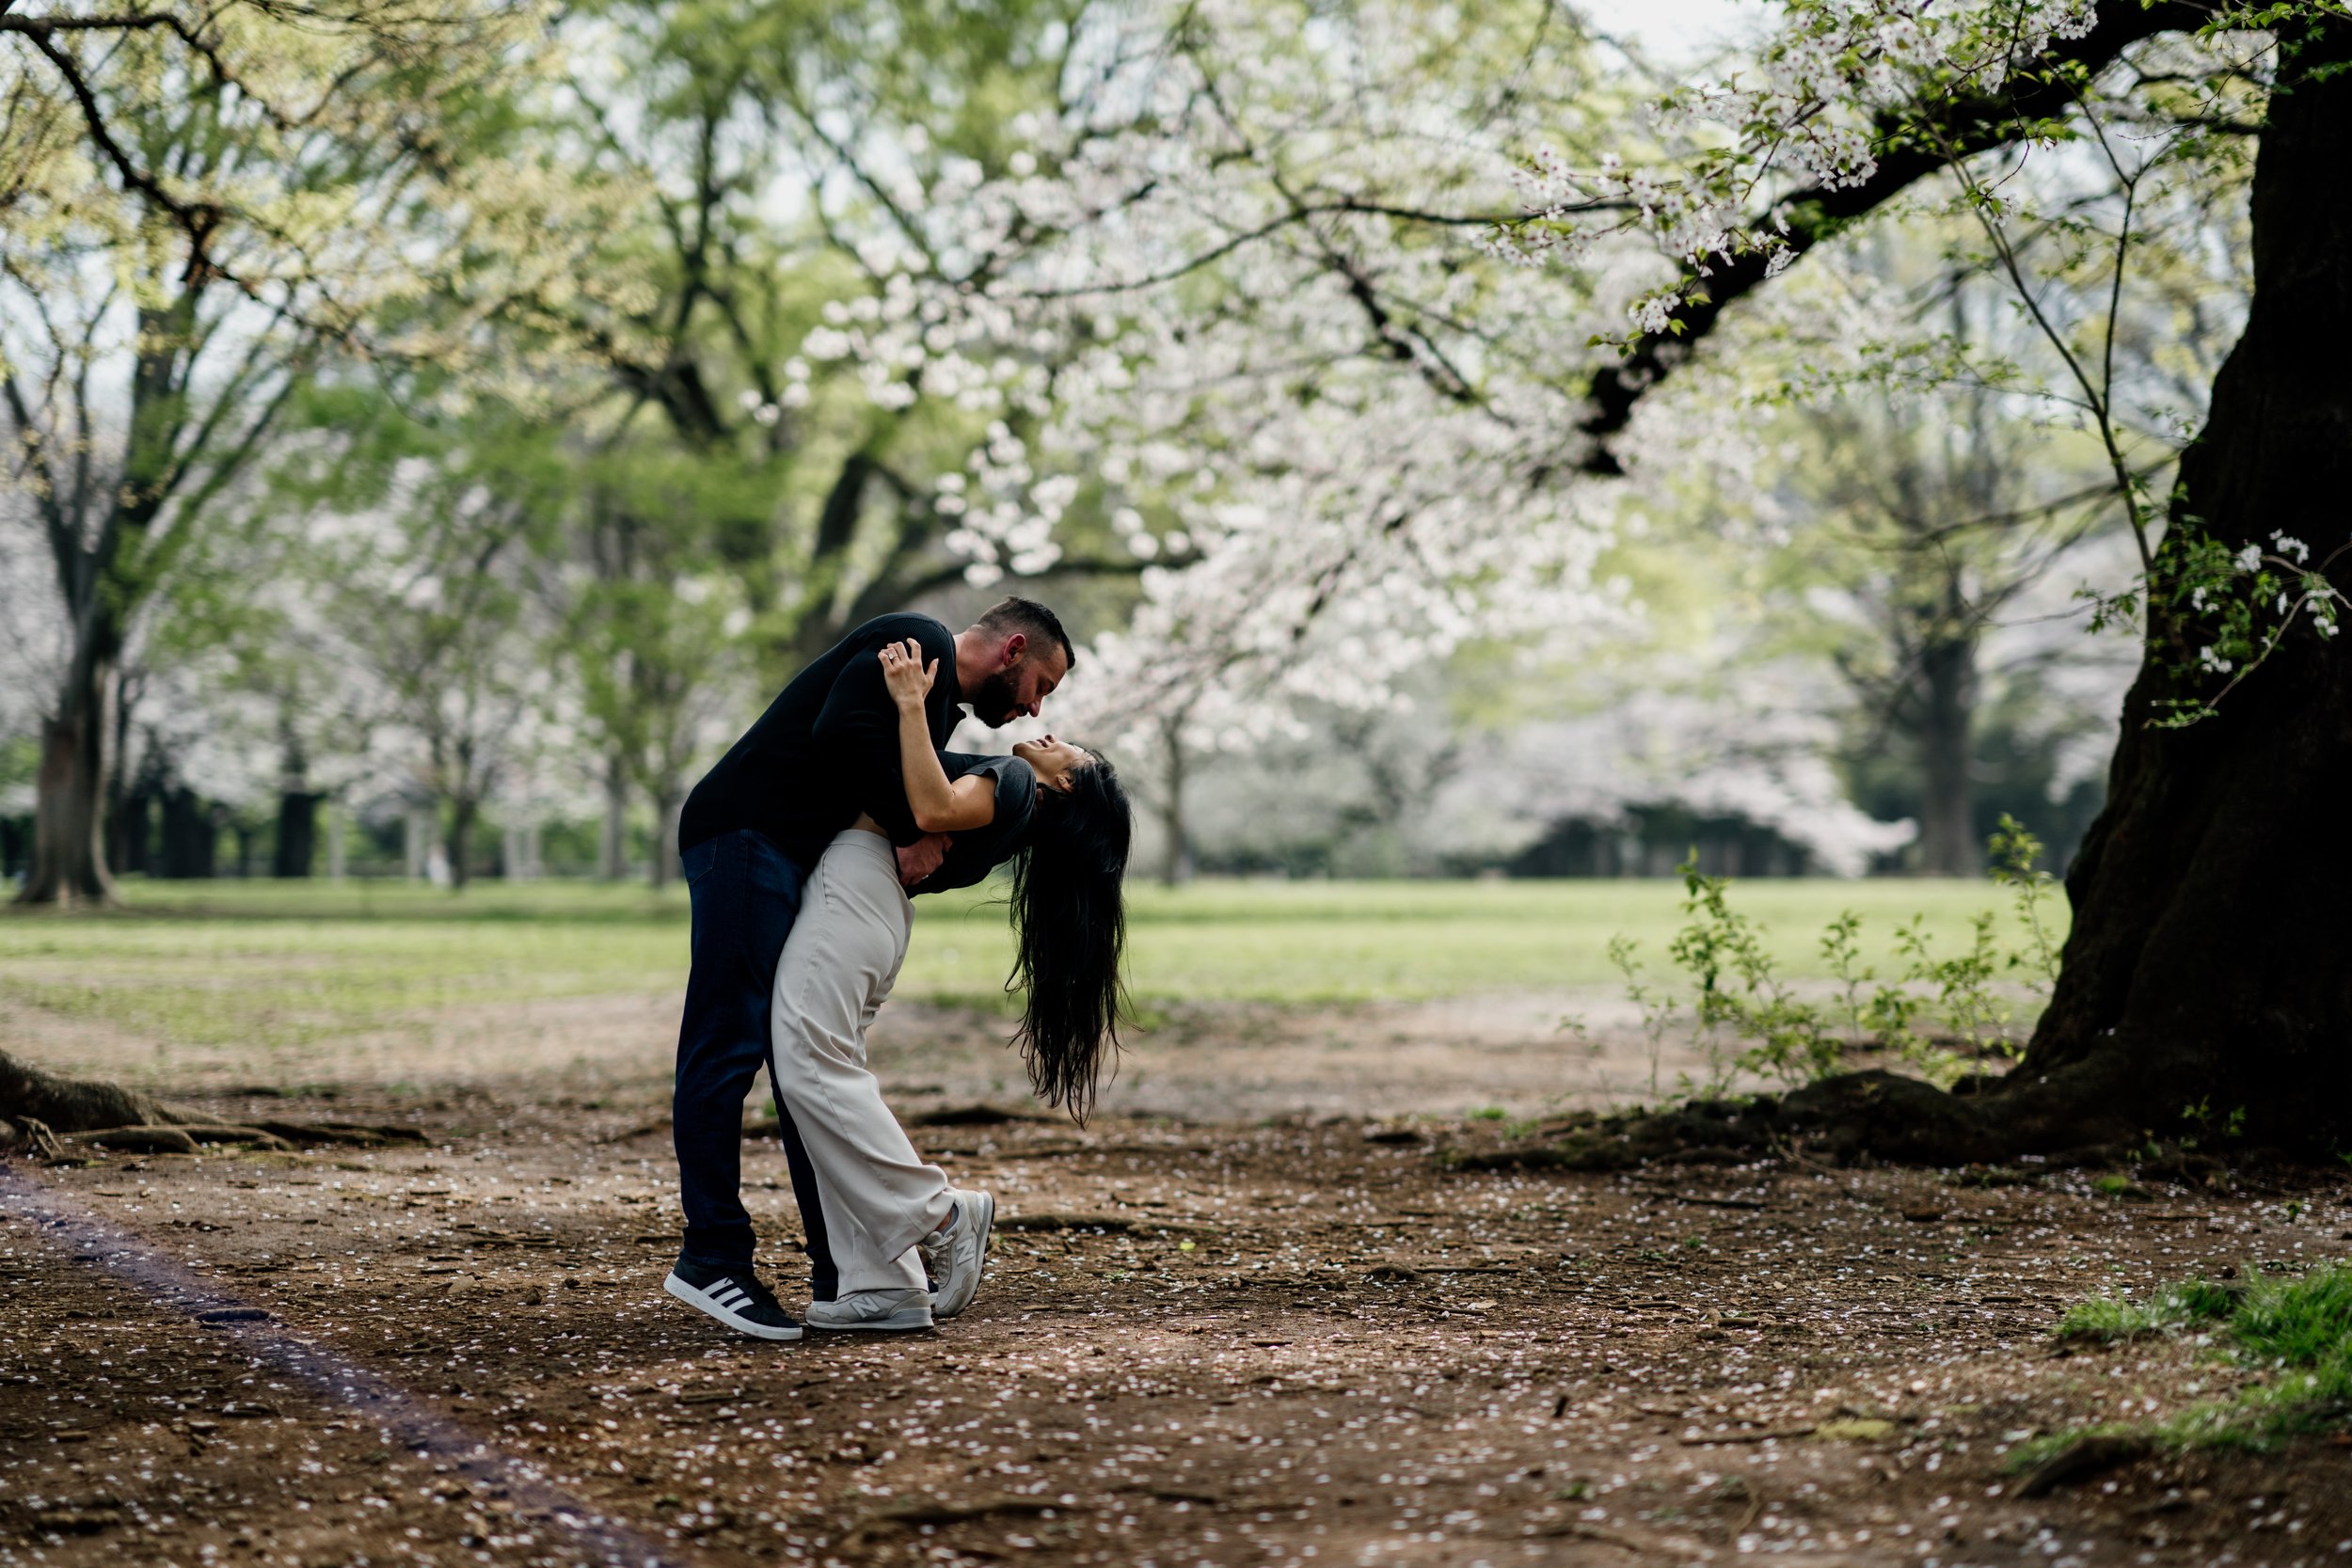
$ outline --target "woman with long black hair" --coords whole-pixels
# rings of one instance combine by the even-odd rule
[[[894,984],[911,935],[912,911],[890,840],[864,816],[829,844],[812,874],[775,976],[771,1015],[776,1097],[807,1155],[792,1166],[812,1266],[811,1328],[869,1330],[920,1329],[966,1308],[980,1282],[994,1211],[989,1194],[953,1188],[938,1167],[921,1162],[865,1063],[865,1034]],[[956,839],[935,883],[969,882],[995,863],[1013,862],[1012,916],[1018,951],[1008,989],[1024,996],[1016,1040],[1037,1095],[1082,1122],[1092,1107],[1103,1063],[1118,1050],[1122,1011],[1123,879],[1132,831],[1132,809],[1108,762],[1051,736],[1017,745],[1011,757],[953,757],[954,776],[930,744],[923,703],[937,671],[913,643],[886,645],[878,655],[901,718],[900,755],[905,792],[917,827]]]

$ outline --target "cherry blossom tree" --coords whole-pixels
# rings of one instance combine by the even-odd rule
[[[547,11],[530,0],[425,0],[291,6],[273,0],[167,0],[120,10],[69,4],[0,7],[0,415],[7,421],[8,484],[25,498],[50,562],[62,635],[46,683],[33,869],[20,896],[40,903],[109,898],[101,812],[114,768],[119,671],[175,566],[270,440],[285,404],[328,344],[376,355],[451,356],[471,346],[487,317],[516,294],[561,289],[568,273],[565,217],[580,209],[580,182],[516,142],[520,118],[508,112],[546,78]],[[421,310],[436,292],[456,308]]]
[[[1982,229],[2020,302],[2065,366],[2085,428],[2100,441],[2141,563],[2140,586],[2109,606],[2139,616],[2144,648],[2109,779],[2109,802],[2068,877],[2074,915],[2059,982],[2023,1064],[1999,1090],[1967,1105],[1923,1098],[1906,1117],[1876,1113],[1885,1146],[1933,1154],[2056,1147],[2191,1128],[2201,1104],[2239,1109],[2251,1138],[2324,1148],[2344,1137],[2345,1062],[2332,1046],[2352,1023],[2337,958],[2347,933],[2337,892],[2352,846],[2332,799],[2347,759],[2345,665],[2333,635],[2352,553],[2344,507],[2345,399],[2339,369],[2352,324],[2352,201],[2331,163],[2352,120],[2352,25],[2331,8],[2287,6],[2246,16],[2157,4],[1998,4],[1944,8],[1875,4],[1800,6],[1748,86],[1694,95],[1690,102],[1737,131],[1718,152],[1688,163],[1651,217],[1683,269],[1640,302],[1626,358],[1594,376],[1590,467],[1601,468],[1642,396],[1692,356],[1735,302],[1854,222],[1931,191]],[[2139,123],[2183,128],[2196,155],[2227,165],[2251,149],[2251,305],[2168,495],[2137,478],[2095,318],[2062,314],[2060,293],[2019,260],[2014,236],[2034,222],[1994,176],[2054,144],[2105,158]],[[1547,162],[1538,203],[1619,183]],[[1576,244],[1577,215],[1547,206],[1534,242]]]
[[[804,346],[812,360],[921,369],[929,383],[996,417],[946,501],[972,582],[1051,562],[1073,514],[1102,518],[1145,569],[1133,622],[1096,640],[1056,722],[1158,752],[1277,733],[1292,701],[1380,710],[1394,705],[1399,677],[1429,670],[1464,641],[1605,620],[1612,592],[1592,578],[1606,530],[1570,481],[1581,388],[1554,353],[1556,282],[1475,247],[1476,235],[1515,213],[1518,151],[1533,135],[1592,128],[1625,103],[1626,63],[1599,60],[1571,17],[1549,6],[1499,7],[1440,43],[1435,9],[1404,3],[1328,11],[1231,6],[1089,9],[1074,23],[1057,110],[1014,120],[1021,146],[995,179],[910,182],[900,205],[925,214],[946,266],[906,270]]]
[[[1648,101],[1610,88],[1573,33],[1511,14],[1434,47],[1404,5],[1312,13],[1213,5],[1095,16],[1072,66],[1088,88],[1032,132],[1031,162],[933,211],[973,259],[945,291],[910,284],[814,351],[887,366],[920,361],[1044,420],[1033,441],[992,440],[959,541],[980,569],[1051,546],[1056,475],[1074,472],[1115,491],[1141,552],[1181,536],[1199,562],[1148,578],[1135,631],[1096,650],[1105,681],[1222,726],[1221,705],[1288,683],[1379,703],[1390,676],[1466,636],[1606,610],[1588,581],[1605,508],[1565,478],[1613,479],[1661,449],[1641,412],[1772,281],[1873,223],[1965,224],[2041,345],[2031,394],[2062,406],[2096,450],[2138,578],[2102,610],[2138,623],[2145,645],[2102,816],[2069,879],[2076,911],[2063,975],[2025,1065],[1998,1095],[1884,1120],[1888,1148],[1974,1152],[2056,1147],[2188,1126],[2194,1105],[2243,1107],[2250,1135],[2303,1146],[2344,1137],[2343,920],[2337,896],[2352,830],[2328,802],[2352,744],[2334,636],[2352,555],[2344,516],[2342,341],[2352,325],[2352,198],[2328,164],[2352,115],[2352,26],[2330,6],[2288,4],[2247,14],[2141,0],[1792,0],[1776,33],[1740,69]],[[2221,202],[2249,192],[2253,291],[2237,345],[2219,369],[2176,471],[2151,451],[2114,312],[2089,304],[2087,283],[2119,294],[2152,245],[2142,210],[2199,182]],[[2102,166],[2097,201],[2071,209],[2036,198]],[[1524,159],[1517,192],[1501,196],[1501,164]],[[1485,235],[1488,265],[1448,236]],[[2060,257],[2035,254],[2037,233],[2061,235]]]

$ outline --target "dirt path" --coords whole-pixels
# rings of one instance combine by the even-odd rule
[[[1396,1116],[1426,1111],[1451,1117],[1495,1105],[1517,1117],[1562,1107],[1649,1099],[1652,1064],[1633,1009],[1612,990],[1507,993],[1435,1002],[1307,1008],[1229,1003],[1152,1010],[1102,1096],[1106,1113],[1251,1120],[1296,1114]],[[224,1092],[262,1082],[319,1091],[403,1090],[424,1100],[456,1089],[654,1104],[666,1096],[680,1004],[665,991],[424,1010],[373,1029],[258,1053],[248,1046],[167,1043],[94,1019],[70,1018],[0,995],[0,1046],[61,1069],[103,1076],[167,1093]],[[1006,1047],[1010,1022],[987,1011],[897,999],[886,1005],[870,1037],[870,1058],[900,1103],[913,1109],[1021,1094],[1021,1064]],[[1687,1046],[1668,1044],[1656,1065],[1659,1085],[1670,1094],[1679,1072],[1704,1077],[1707,1065]]]
[[[659,1132],[628,1138],[633,1108],[568,1109],[471,1091],[428,1125],[470,1129],[430,1153],[125,1159],[11,1175],[99,1231],[27,1223],[20,1196],[0,1227],[0,1563],[526,1563],[601,1560],[564,1520],[599,1514],[672,1562],[1265,1564],[1672,1564],[1791,1552],[1809,1564],[2341,1562],[2352,1541],[2352,1449],[2312,1438],[2270,1454],[2148,1459],[2042,1499],[2018,1499],[2004,1453],[2031,1433],[2174,1409],[2247,1375],[2171,1340],[2061,1356],[2047,1331],[2067,1303],[2227,1264],[2296,1266],[2351,1252],[2352,1185],[2266,1196],[2107,1197],[2073,1173],[1987,1190],[1910,1174],[1769,1167],[1602,1177],[1448,1174],[1422,1143],[1370,1143],[1364,1121],[1207,1127],[1111,1118],[1083,1132],[1045,1122],[934,1129],[917,1135],[961,1182],[993,1189],[1005,1214],[990,1281],[971,1314],[927,1336],[746,1346],[659,1294],[675,1227],[666,1146]],[[508,1470],[473,1468],[271,1358],[272,1335],[372,1372]],[[203,1326],[125,1272],[103,1227],[137,1237],[268,1321]],[[787,1301],[802,1275],[781,1156],[747,1145],[746,1178]],[[351,1095],[336,1116],[417,1115],[415,1105]]]

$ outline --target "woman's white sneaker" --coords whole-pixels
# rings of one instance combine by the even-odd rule
[[[933,1286],[930,1300],[932,1316],[942,1319],[956,1317],[971,1305],[982,1279],[995,1206],[993,1197],[984,1191],[957,1189],[949,1195],[954,1207],[953,1223],[945,1233],[935,1229],[919,1242],[921,1256]]]
[[[930,1328],[934,1314],[924,1291],[878,1290],[850,1293],[831,1302],[812,1302],[804,1317],[810,1328],[849,1331],[910,1331]]]

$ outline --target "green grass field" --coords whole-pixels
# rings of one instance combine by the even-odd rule
[[[160,1039],[263,1047],[308,1042],[448,1006],[659,990],[682,986],[688,952],[685,894],[580,883],[479,884],[459,895],[409,883],[130,883],[125,909],[87,915],[11,911],[0,918],[0,997],[120,1025]],[[1214,879],[1175,890],[1137,883],[1130,897],[1131,985],[1141,1002],[1244,1001],[1309,1006],[1480,993],[1613,985],[1606,944],[1623,932],[1656,970],[1680,920],[1681,886],[1669,881],[1283,882]],[[2002,891],[1981,881],[1760,881],[1734,885],[1732,903],[1762,923],[1789,975],[1819,974],[1819,930],[1843,909],[1864,917],[1865,950],[1883,965],[1896,923],[1920,913],[1942,950],[1964,944],[1967,919],[1981,909],[2003,910],[2002,932],[2014,933]],[[998,894],[986,889],[917,900],[916,932],[898,994],[940,1001],[980,1001],[999,993],[1010,946]],[[2062,924],[2062,899],[2045,907]]]

